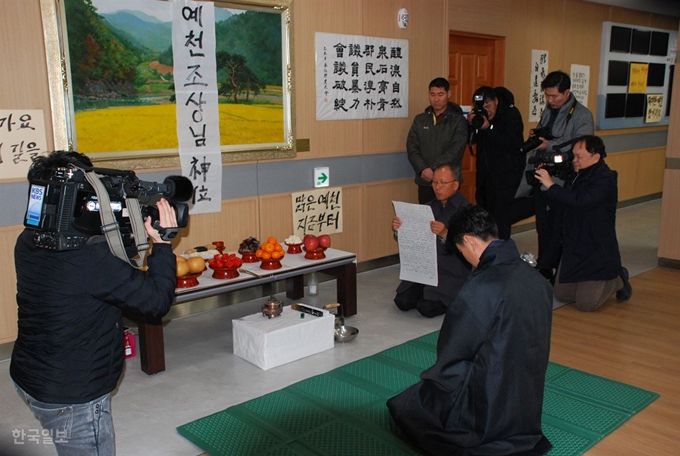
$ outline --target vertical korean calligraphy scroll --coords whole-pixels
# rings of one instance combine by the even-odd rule
[[[222,173],[220,143],[218,101],[215,53],[215,35],[214,6],[212,2],[197,2],[186,0],[176,0],[173,5],[172,45],[173,50],[177,119],[177,131],[182,174],[193,181],[195,193],[191,213],[219,212],[221,208],[221,187]]]
[[[586,65],[572,64],[570,69],[571,85],[571,91],[579,102],[588,108],[588,106],[590,75],[590,66]]]
[[[531,63],[532,66],[530,79],[529,122],[536,122],[540,120],[541,113],[545,106],[545,98],[541,88],[541,83],[548,73],[548,51],[533,49]]]

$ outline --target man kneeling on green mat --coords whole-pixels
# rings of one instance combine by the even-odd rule
[[[513,240],[499,240],[497,227],[491,215],[479,206],[461,209],[450,219],[446,244],[449,249],[457,248],[475,268],[455,298],[448,306],[437,344],[437,360],[433,366],[421,373],[421,381],[386,402],[392,417],[408,441],[431,455],[500,455],[517,454],[536,455],[545,454],[552,446],[542,432],[541,422],[545,377],[549,357],[553,296],[552,287],[538,272],[522,259]]]

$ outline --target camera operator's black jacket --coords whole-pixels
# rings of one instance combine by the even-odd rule
[[[485,130],[480,130],[473,138],[477,145],[476,171],[478,188],[484,182],[485,177],[492,179],[494,183],[493,188],[499,191],[503,190],[503,196],[488,195],[489,199],[501,197],[502,201],[509,198],[502,197],[507,193],[512,198],[524,174],[525,162],[525,157],[516,150],[523,141],[523,123],[520,111],[513,105],[508,105],[500,97],[496,114],[490,122],[490,127]]]
[[[11,377],[22,389],[39,401],[56,404],[76,404],[89,402],[114,390],[121,375],[125,356],[123,330],[121,315],[123,310],[153,317],[161,317],[167,313],[174,300],[176,260],[170,244],[155,244],[148,260],[148,273],[138,270],[114,256],[110,251],[104,236],[94,236],[79,250],[57,252],[37,247],[33,244],[33,231],[26,229],[18,238],[15,248],[15,261],[17,276],[18,336],[14,346],[10,368]]]
[[[435,169],[439,166],[446,164],[460,165],[465,151],[467,135],[467,122],[459,105],[449,102],[442,119],[435,124],[432,106],[428,106],[423,113],[417,115],[414,119],[407,138],[407,155],[416,175],[415,180],[416,184],[431,187],[431,182],[423,180],[420,175],[425,168]]]
[[[573,283],[585,281],[604,281],[614,279],[619,276],[621,269],[621,260],[615,225],[616,211],[618,198],[617,183],[617,173],[609,168],[602,159],[598,162],[571,176],[566,182],[564,188],[554,184],[544,192],[549,204],[557,204],[563,209],[562,232],[562,243],[563,249],[559,282],[564,283]]]

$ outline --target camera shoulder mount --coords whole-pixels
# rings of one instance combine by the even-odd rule
[[[111,210],[110,199],[107,191],[100,179],[91,169],[84,172],[86,179],[94,189],[100,204],[100,208],[99,212],[102,224],[102,231],[105,236],[111,252],[115,256],[136,268],[139,269],[143,266],[144,260],[149,247],[147,233],[146,233],[139,203],[137,198],[126,198],[126,203],[128,210],[135,242],[137,248],[138,256],[132,259],[128,258],[118,224]]]

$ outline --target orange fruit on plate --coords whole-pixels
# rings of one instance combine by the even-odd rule
[[[283,251],[283,247],[279,244],[277,242],[274,246],[274,251],[281,252]]]
[[[276,260],[280,259],[281,255],[282,254],[278,251],[275,251],[271,253],[271,259]]]
[[[188,266],[189,270],[190,273],[195,274],[201,272],[205,269],[205,260],[202,259],[204,258],[198,257],[190,257],[186,262]]]
[[[262,254],[261,259],[266,260],[272,259],[271,258],[271,253],[264,251]]]
[[[187,275],[189,272],[189,266],[187,261],[177,261],[176,273],[176,277],[181,277]]]
[[[277,239],[275,237],[271,236],[267,238],[267,243],[274,245],[277,243]]]
[[[258,249],[255,253],[256,258],[261,258],[263,253],[265,252],[261,249]]]
[[[270,253],[274,251],[274,244],[268,242],[264,244],[263,249],[266,252]]]

